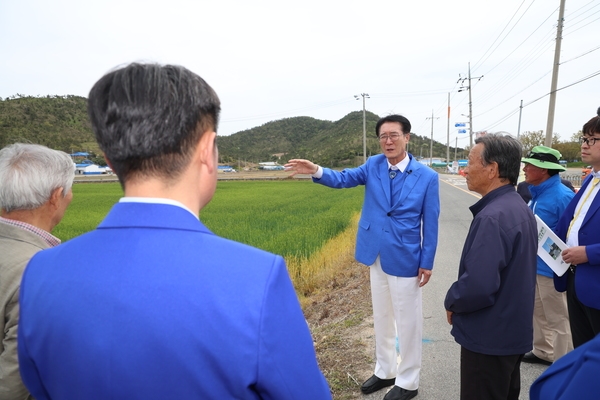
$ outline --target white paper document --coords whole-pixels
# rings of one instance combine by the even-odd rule
[[[570,265],[563,260],[561,254],[568,246],[536,215],[535,215],[538,233],[538,255],[558,276],[562,276],[566,272]]]

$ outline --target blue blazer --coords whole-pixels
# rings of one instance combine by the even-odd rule
[[[577,270],[575,276],[575,285],[578,299],[584,304],[589,307],[600,309],[600,199],[600,195],[596,195],[592,202],[578,233],[579,245],[586,246],[586,252],[588,259],[587,263],[577,265]],[[556,233],[564,242],[571,221],[576,211],[577,204],[594,176],[590,175],[584,182],[581,188],[566,208],[559,221],[556,229]],[[558,291],[563,292],[567,289],[567,272],[562,277],[554,276],[555,286]]]
[[[117,203],[97,229],[35,256],[26,268],[22,282],[20,296],[21,309],[18,342],[20,368],[24,383],[36,399],[264,399],[331,399],[330,390],[318,367],[312,339],[282,257],[216,236],[184,208],[163,204]]]
[[[533,384],[530,389],[530,400],[569,400],[573,399],[582,400],[597,400],[600,394],[600,381],[597,376],[600,370],[600,334],[592,340],[563,356],[547,369]]]
[[[365,184],[365,196],[357,236],[355,254],[356,260],[366,265],[372,265],[379,254],[382,268],[387,274],[403,277],[413,277],[418,275],[418,268],[432,270],[438,237],[438,219],[440,210],[439,195],[439,181],[437,173],[428,167],[414,160],[409,153],[410,161],[404,173],[407,174],[399,197],[390,205],[390,182],[387,159],[384,154],[369,157],[366,163],[356,168],[346,169],[341,172],[324,168],[322,177],[313,181],[334,188],[348,188]]]

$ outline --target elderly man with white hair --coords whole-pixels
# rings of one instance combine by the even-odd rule
[[[61,220],[72,198],[71,188],[74,177],[74,163],[66,153],[35,144],[12,144],[0,150],[0,318],[0,400],[14,400],[31,398],[20,378],[17,356],[17,330],[19,314],[18,300],[21,277],[27,263],[34,254],[41,250],[58,245],[61,241],[49,233]]]

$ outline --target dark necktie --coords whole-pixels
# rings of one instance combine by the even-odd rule
[[[394,178],[398,175],[399,171],[391,168],[389,169],[390,187],[390,205],[393,206],[394,202]]]

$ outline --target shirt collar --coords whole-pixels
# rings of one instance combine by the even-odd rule
[[[54,247],[60,244],[62,241],[48,232],[35,226],[21,221],[0,217],[0,223],[6,224],[20,228],[30,232],[38,236],[46,242],[50,247]]]
[[[473,205],[469,207],[474,217],[496,198],[505,194],[512,191],[516,193],[514,186],[510,184],[506,184],[499,187],[491,191],[481,198],[478,202]]]
[[[179,207],[184,209],[191,213],[196,219],[200,219],[198,215],[193,213],[190,209],[180,202],[175,200],[164,198],[139,197],[124,197],[119,200],[120,203],[142,203],[161,204],[165,204]]]
[[[388,169],[396,169],[401,171],[399,172],[404,172],[410,161],[410,158],[407,152],[406,155],[403,160],[402,160],[398,163],[394,165],[392,165],[386,158],[388,165]]]

